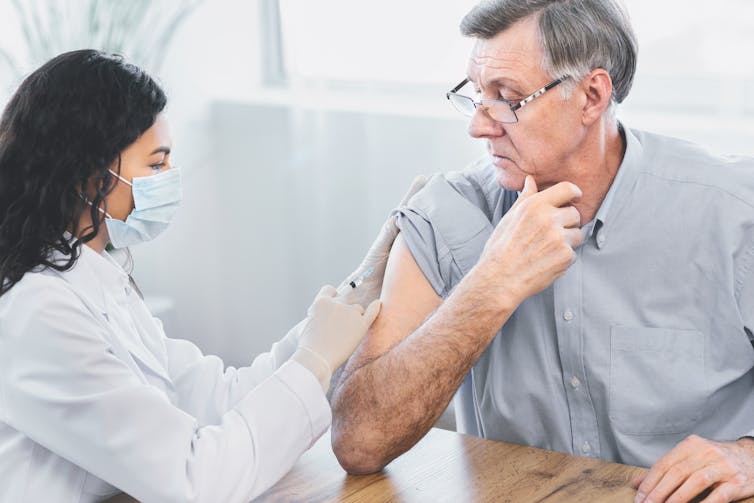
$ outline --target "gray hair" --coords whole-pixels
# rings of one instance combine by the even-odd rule
[[[635,73],[638,49],[636,39],[628,16],[618,0],[485,0],[474,7],[463,19],[460,28],[464,36],[486,39],[492,38],[517,22],[533,15],[538,15],[539,34],[544,54],[542,67],[553,79],[567,75],[577,82],[595,68],[602,68],[610,75],[613,86],[612,102],[621,103],[630,91]]]

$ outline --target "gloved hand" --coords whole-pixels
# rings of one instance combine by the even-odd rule
[[[394,241],[400,231],[396,225],[396,215],[391,215],[386,221],[358,268],[341,283],[337,289],[338,298],[350,304],[368,305],[380,296],[385,271],[388,257]],[[404,206],[410,198],[425,186],[428,180],[425,176],[421,175],[414,179],[409,189],[400,202],[398,206]],[[356,288],[352,287],[351,282],[358,283],[364,274],[368,274]]]
[[[298,348],[291,358],[309,370],[318,378],[324,391],[328,390],[332,373],[342,365],[351,355],[363,338],[379,313],[381,306],[379,299],[371,302],[365,311],[361,305],[349,304],[335,297],[336,289],[330,285],[323,287],[308,310],[308,316],[301,332]]]

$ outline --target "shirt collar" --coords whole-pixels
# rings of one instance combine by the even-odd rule
[[[607,236],[611,216],[615,215],[628,199],[630,191],[634,186],[638,173],[638,167],[642,154],[642,147],[638,140],[632,132],[619,123],[619,128],[626,142],[626,147],[624,155],[616,175],[593,220],[594,224],[591,228],[589,236],[595,236],[598,248],[604,246]]]

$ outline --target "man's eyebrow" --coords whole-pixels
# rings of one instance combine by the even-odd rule
[[[506,77],[498,77],[484,83],[488,87],[501,87],[509,89],[515,91],[522,92],[522,87],[520,83],[513,79]],[[469,76],[466,78],[477,88],[479,87],[475,81]]]
[[[513,79],[505,77],[500,77],[491,80],[488,84],[497,87],[503,87],[514,90],[520,90],[522,86],[521,87],[520,83]]]
[[[166,155],[170,154],[171,150],[170,148],[165,146],[161,146],[156,149],[149,154],[149,155],[153,155],[159,153],[163,153]]]

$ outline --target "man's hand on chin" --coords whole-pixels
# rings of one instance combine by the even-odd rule
[[[681,442],[655,464],[645,476],[635,479],[632,484],[637,488],[635,503],[677,503],[690,501],[709,488],[709,493],[702,501],[706,503],[720,503],[734,501],[754,495],[754,439],[747,437],[731,442],[716,442],[692,434]]]

